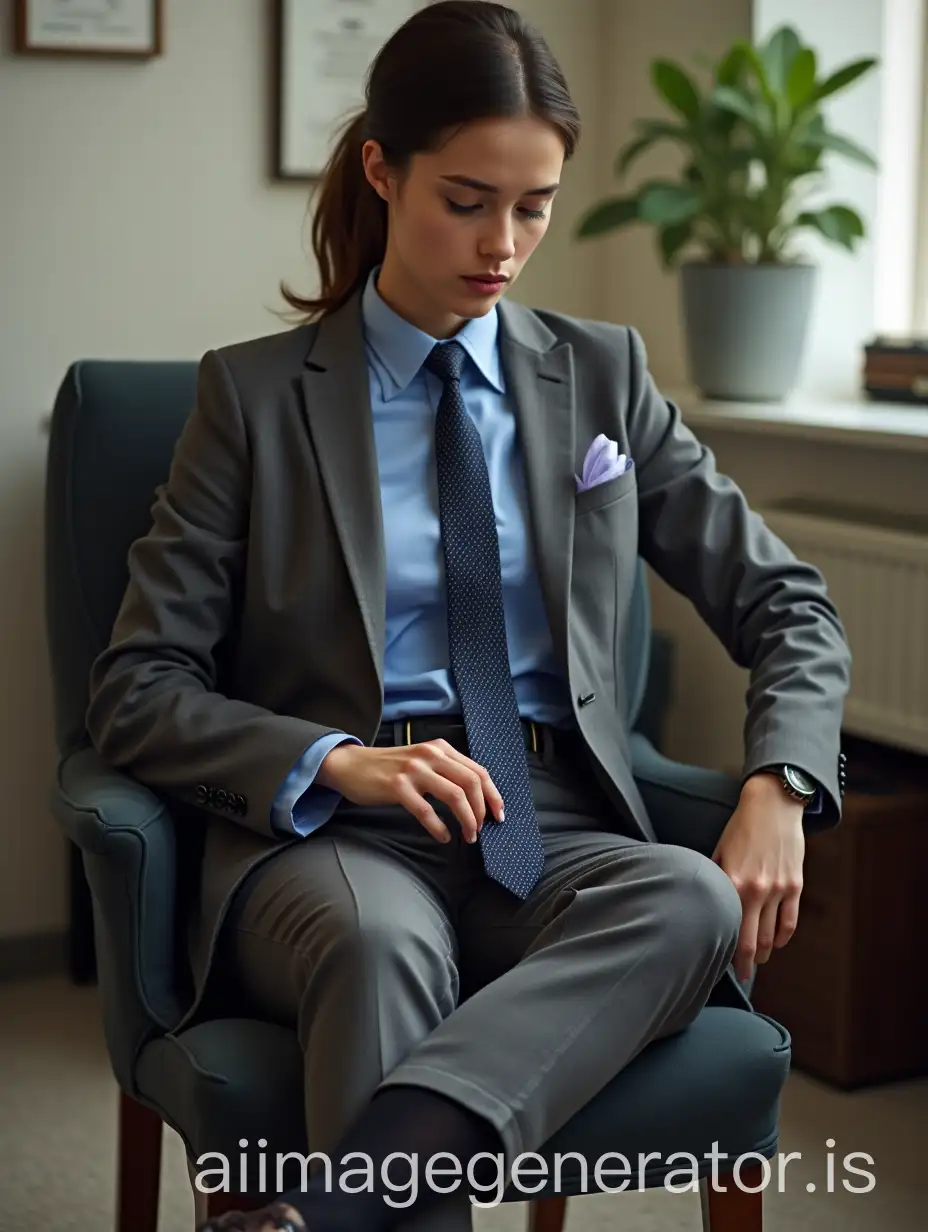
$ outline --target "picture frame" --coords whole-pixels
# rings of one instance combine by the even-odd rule
[[[276,180],[314,184],[321,178],[332,142],[345,122],[363,106],[365,76],[372,60],[387,38],[415,12],[432,0],[274,0],[273,59],[273,121],[271,173]]]
[[[164,38],[164,0],[14,0],[14,51],[21,55],[110,58],[133,60],[148,60],[162,54]]]

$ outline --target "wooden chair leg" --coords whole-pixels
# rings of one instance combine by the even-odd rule
[[[531,1202],[529,1208],[528,1232],[563,1232],[565,1225],[568,1198],[559,1196],[554,1196]]]
[[[763,1232],[763,1192],[759,1187],[763,1180],[763,1173],[760,1163],[740,1168],[739,1177],[741,1185],[757,1192],[747,1192],[736,1183],[733,1174],[718,1174],[719,1191],[712,1188],[711,1178],[703,1180],[700,1188],[702,1204],[703,1232]]]
[[[254,1210],[273,1201],[275,1195],[252,1196],[223,1192],[217,1192],[212,1194],[202,1196],[206,1198],[206,1204],[207,1218],[216,1218],[231,1211],[245,1211]]]
[[[117,1232],[157,1232],[159,1199],[162,1135],[162,1121],[158,1114],[138,1102],[124,1092],[120,1092],[118,1120],[117,1207]]]

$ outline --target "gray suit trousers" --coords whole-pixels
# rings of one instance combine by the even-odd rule
[[[741,902],[727,875],[706,856],[685,848],[643,841],[620,833],[622,821],[588,772],[547,750],[529,756],[532,789],[546,850],[544,875],[524,903],[485,876],[478,844],[466,844],[448,806],[432,800],[453,841],[439,844],[402,806],[364,808],[343,800],[330,821],[307,838],[261,864],[241,887],[224,926],[223,945],[233,978],[256,1012],[297,1028],[305,1058],[305,1109],[309,1149],[332,1155],[333,1175],[338,1176],[337,1144],[379,1087],[401,1084],[424,1086],[453,1099],[492,1122],[502,1139],[506,1177],[517,1154],[537,1149],[651,1041],[684,1028],[696,1017],[733,957],[741,922]],[[470,1227],[466,1182],[438,1216],[407,1219],[409,1229]]]

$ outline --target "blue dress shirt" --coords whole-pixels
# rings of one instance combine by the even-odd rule
[[[378,294],[376,268],[369,277],[362,299],[362,317],[382,503],[386,566],[384,681],[384,720],[445,713],[462,713],[449,668],[447,619],[434,440],[435,418],[441,393],[441,381],[421,367],[437,341],[396,314]],[[538,722],[568,727],[572,722],[570,697],[556,660],[530,539],[526,490],[515,417],[507,397],[498,348],[498,317],[495,307],[489,315],[468,321],[455,337],[467,353],[460,389],[484,446],[497,521],[506,625],[512,673],[520,715]],[[323,759],[334,746],[347,741],[362,744],[356,736],[334,733],[316,740],[305,751],[281,787],[272,809],[272,823],[277,832],[307,835],[328,820],[341,800],[340,793],[313,783]]]

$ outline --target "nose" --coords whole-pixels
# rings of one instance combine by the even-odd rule
[[[514,231],[511,217],[507,214],[504,218],[491,220],[481,236],[480,249],[481,258],[487,258],[497,263],[501,263],[511,259],[515,254]]]

